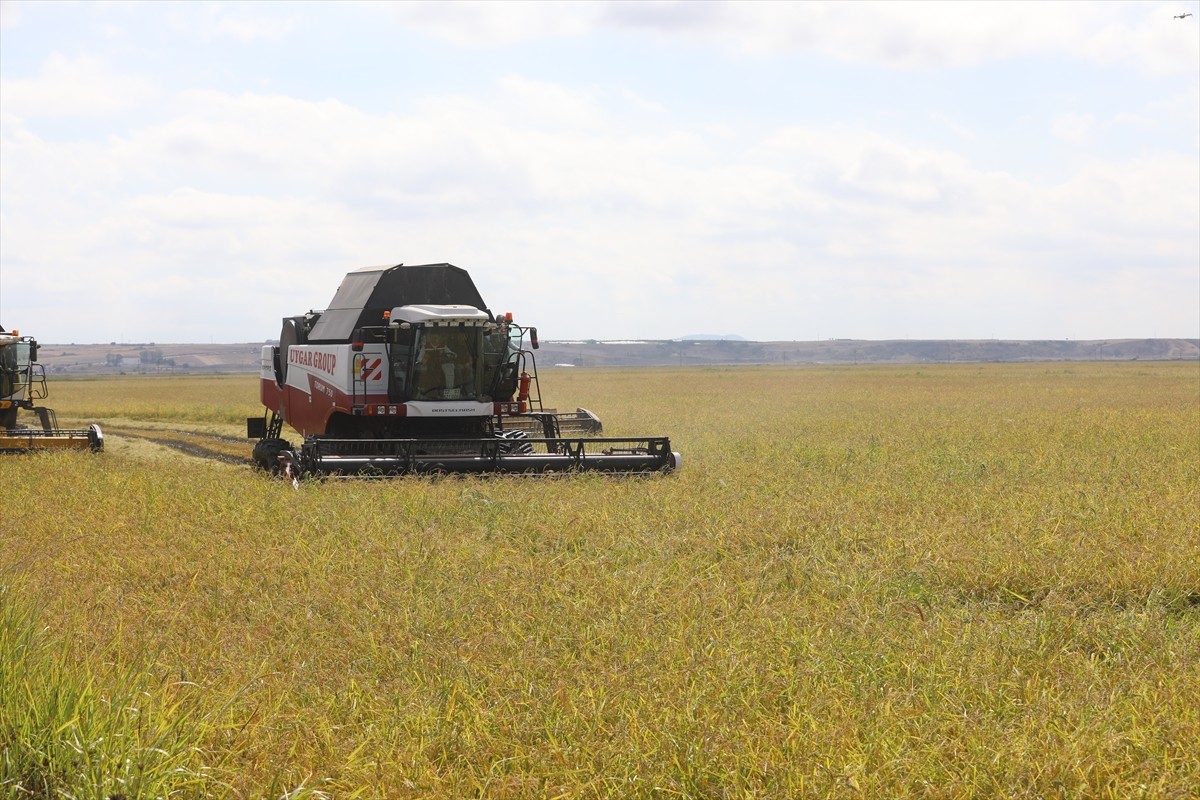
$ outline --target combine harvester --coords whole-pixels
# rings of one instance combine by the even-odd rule
[[[7,332],[0,326],[0,453],[24,452],[37,449],[73,449],[100,452],[103,448],[103,435],[99,426],[94,423],[84,430],[68,430],[59,428],[53,409],[35,405],[35,401],[48,396],[44,367],[37,363],[38,343],[32,336],[20,336],[19,331]],[[40,423],[40,428],[18,427],[17,414],[22,409],[35,413]]]
[[[259,391],[265,415],[247,419],[247,437],[258,440],[252,457],[263,469],[297,479],[303,475],[438,473],[668,472],[680,466],[680,454],[671,450],[668,437],[600,438],[601,420],[585,409],[561,413],[543,407],[533,351],[538,348],[536,328],[519,326],[510,313],[498,318],[488,310],[467,271],[449,264],[364,268],[347,274],[326,310],[283,319],[279,345],[262,348]],[[284,422],[305,437],[299,449],[281,437]]]

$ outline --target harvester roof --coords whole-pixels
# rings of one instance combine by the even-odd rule
[[[485,310],[484,302],[466,270],[447,264],[407,265],[368,267],[351,272],[346,275],[330,303],[313,327],[307,338],[311,342],[348,341],[356,328],[386,324],[382,313],[404,305],[463,305]]]

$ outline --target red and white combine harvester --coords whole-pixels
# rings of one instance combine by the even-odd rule
[[[248,437],[258,439],[253,459],[266,470],[298,477],[308,474],[484,473],[535,473],[593,471],[632,473],[665,472],[678,468],[681,455],[671,450],[668,437],[600,438],[601,420],[585,409],[561,413],[543,407],[533,351],[538,348],[536,328],[519,326],[509,313],[499,318],[487,309],[467,271],[449,264],[364,268],[347,274],[327,309],[284,319],[279,344],[262,349],[260,384],[265,416],[248,419]],[[284,422],[304,436],[299,449],[281,436]]]

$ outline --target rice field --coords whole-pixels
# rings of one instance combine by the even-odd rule
[[[1200,778],[1200,363],[1137,363],[544,370],[541,388],[552,405],[593,409],[611,435],[670,434],[684,469],[671,476],[306,481],[295,490],[246,466],[245,417],[259,414],[255,376],[141,377],[52,382],[50,403],[64,422],[100,422],[110,435],[103,455],[52,453],[0,458],[0,795],[17,797],[480,798],[1191,798]],[[182,440],[201,442],[208,456],[172,447]]]

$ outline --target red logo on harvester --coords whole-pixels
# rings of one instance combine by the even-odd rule
[[[376,358],[362,357],[360,360],[359,376],[362,381],[377,380],[382,377],[382,369],[381,371],[382,358]]]

